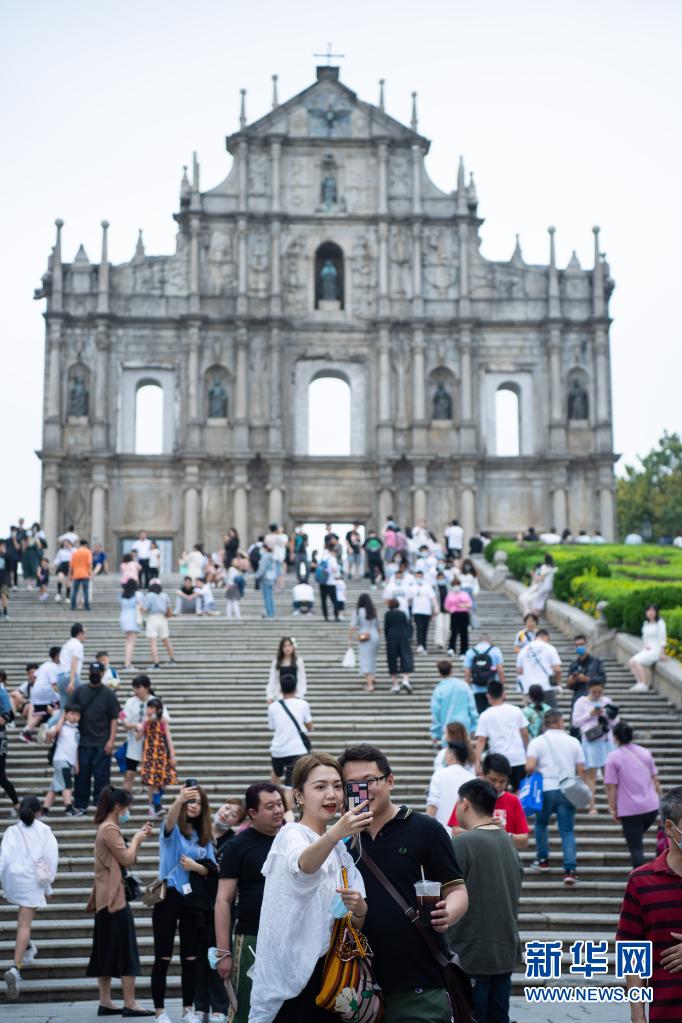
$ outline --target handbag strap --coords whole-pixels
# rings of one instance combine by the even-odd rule
[[[419,913],[414,907],[410,906],[383,872],[367,853],[361,845],[360,858],[386,891],[399,906],[410,923],[416,926],[422,938],[440,967],[444,968],[450,966],[450,961],[439,949],[429,929],[420,925]]]
[[[306,745],[306,740],[302,731],[296,719],[289,709],[287,708],[286,703],[282,698],[278,703],[282,708],[294,725],[305,747]]]
[[[46,850],[44,848],[36,860],[33,855],[31,851],[30,847],[25,834],[23,828],[19,827],[18,830],[26,848],[29,858],[32,862],[35,868],[37,866],[39,861],[43,858],[43,854]],[[48,844],[45,842],[45,846]]]
[[[545,747],[549,754],[554,766],[559,786],[561,787],[562,782],[577,777],[575,773],[571,776],[570,774],[564,774],[562,778],[560,761],[558,759],[556,753],[552,748],[552,744],[547,740],[547,733],[546,731],[542,737],[545,741]]]

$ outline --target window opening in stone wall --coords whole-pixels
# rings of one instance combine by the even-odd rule
[[[497,391],[495,397],[495,453],[499,456],[518,456],[520,452],[520,405],[518,393],[512,387],[502,385]]]
[[[323,244],[317,249],[315,257],[315,308],[324,311],[333,311],[343,309],[344,305],[344,263],[342,249],[331,241]]]
[[[308,454],[320,456],[349,456],[351,452],[351,388],[346,381],[338,377],[322,376],[313,380],[308,387]]]
[[[139,386],[136,392],[135,409],[135,440],[134,453],[141,455],[154,455],[163,453],[163,388],[152,381]]]

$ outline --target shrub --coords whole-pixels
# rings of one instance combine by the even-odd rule
[[[611,576],[611,571],[607,562],[596,555],[589,554],[567,560],[559,565],[555,574],[553,584],[553,594],[557,600],[568,601],[572,595],[571,583],[574,578],[586,575],[605,578]]]
[[[666,624],[667,632],[669,640],[677,641],[678,643],[682,643],[682,606],[665,610],[660,614]]]

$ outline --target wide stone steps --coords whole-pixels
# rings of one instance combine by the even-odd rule
[[[306,664],[309,698],[315,723],[314,747],[338,753],[348,742],[370,741],[386,749],[397,775],[395,797],[422,811],[434,756],[429,733],[429,704],[439,652],[415,656],[414,694],[391,694],[382,651],[378,660],[378,692],[367,696],[357,673],[340,667],[348,636],[348,624],[290,616],[288,598],[278,598],[278,620],[261,620],[261,596],[250,587],[242,604],[243,621],[230,623],[223,618],[173,618],[170,628],[179,666],[148,673],[171,713],[180,777],[199,776],[213,803],[243,791],[252,781],[269,776],[269,743],[264,696],[270,663],[281,635],[294,635]],[[519,922],[521,940],[562,939],[566,955],[571,941],[587,937],[612,941],[630,861],[620,828],[608,816],[603,786],[598,787],[599,817],[579,814],[576,819],[580,884],[575,890],[562,887],[560,836],[553,825],[550,831],[551,870],[541,875],[529,869],[535,854],[533,838],[521,857],[525,871]],[[91,884],[94,829],[90,818],[66,819],[57,802],[48,820],[60,845],[60,870],[49,906],[37,914],[33,932],[41,952],[26,976],[22,997],[32,1000],[94,998],[95,982],[83,976],[92,937],[92,917],[84,911]],[[97,581],[92,612],[72,614],[63,603],[38,604],[34,594],[13,591],[10,623],[0,625],[0,664],[9,674],[12,687],[23,680],[23,665],[44,659],[49,645],[65,641],[71,622],[84,619],[87,627],[86,662],[100,649],[107,649],[115,666],[123,662],[123,639],[118,629],[117,582],[112,578]],[[663,788],[678,784],[682,773],[679,713],[656,694],[632,694],[630,673],[612,659],[606,659],[610,695],[656,758]],[[506,657],[509,700],[521,703],[515,684],[513,641],[520,619],[512,603],[500,593],[483,592],[478,601],[481,620]],[[8,772],[20,793],[45,793],[51,776],[44,748],[20,744],[17,731],[11,732]],[[148,996],[152,948],[151,912],[140,904],[135,909],[144,972],[138,986],[141,996]],[[16,910],[0,902],[0,957],[10,957]],[[152,841],[143,846],[135,870],[145,882],[156,876],[159,855]],[[141,634],[134,656],[139,671],[149,668],[148,646]],[[145,799],[141,791],[129,827],[131,834],[145,819]],[[573,651],[570,640],[554,632],[552,637],[566,665]],[[169,973],[169,995],[178,993],[177,960]],[[127,699],[132,673],[123,673],[119,699]],[[349,608],[363,588],[353,583],[349,588]],[[651,831],[645,840],[648,854],[655,854],[655,836]],[[558,701],[566,712],[570,706],[570,694],[563,691]],[[515,991],[523,986],[522,968],[513,978]],[[111,777],[121,778],[114,764]]]

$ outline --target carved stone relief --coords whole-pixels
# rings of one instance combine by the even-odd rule
[[[402,226],[392,226],[389,241],[389,250],[391,254],[390,269],[390,283],[391,293],[396,297],[411,299],[413,293],[411,264],[412,256],[412,237],[408,229]]]
[[[205,286],[207,294],[214,295],[228,294],[234,291],[236,284],[236,270],[234,254],[234,243],[231,235],[214,229],[210,235],[204,250],[205,257],[206,277]]]
[[[366,238],[357,238],[353,246],[351,275],[352,279],[352,295],[353,311],[357,316],[365,317],[374,315],[375,307],[375,295],[377,283],[374,257]]]
[[[264,231],[258,230],[249,237],[249,292],[256,297],[266,297],[268,290],[268,274],[269,258],[268,251],[269,247],[268,237]]]
[[[261,150],[255,150],[249,154],[249,164],[248,185],[250,193],[257,195],[267,194],[269,190],[269,160],[267,155]]]
[[[411,194],[410,171],[410,164],[406,155],[396,154],[391,157],[389,162],[388,185],[390,195],[396,197],[403,198],[407,197]]]
[[[426,234],[423,242],[422,259],[424,290],[424,297],[434,299],[450,299],[455,297],[454,285],[456,280],[457,272],[451,252],[450,237],[442,228],[431,228]]]
[[[295,316],[303,316],[307,309],[304,260],[305,246],[301,236],[297,236],[290,242],[285,251],[283,276],[285,285],[284,292],[284,304],[286,313]]]

